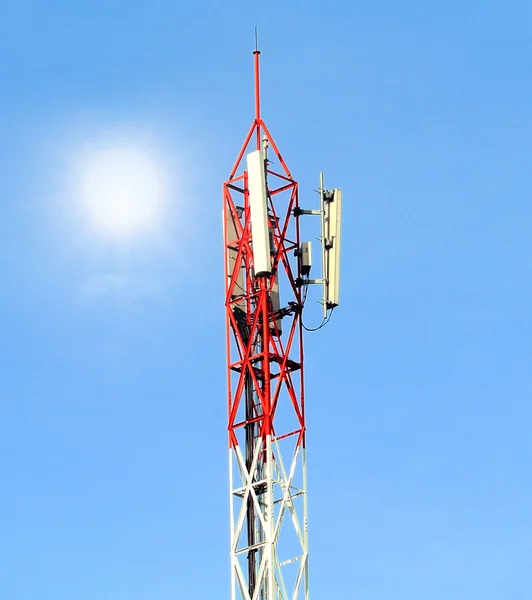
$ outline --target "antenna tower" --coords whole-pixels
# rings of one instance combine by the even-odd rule
[[[339,190],[328,192],[320,185],[320,210],[303,210],[299,207],[298,186],[261,116],[259,70],[260,51],[256,48],[254,54],[255,117],[228,178],[223,185],[223,211],[226,285],[225,296],[226,316],[229,454],[231,600],[305,600],[309,598],[305,437],[306,433],[304,389],[302,313],[308,285],[312,283],[322,284],[324,315],[338,304],[338,271],[341,194]],[[300,216],[312,214],[321,216],[324,278],[313,280],[308,279],[311,266],[310,242],[300,242]]]

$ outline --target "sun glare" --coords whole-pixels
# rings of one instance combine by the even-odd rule
[[[118,237],[129,237],[155,226],[161,215],[164,191],[163,175],[160,168],[149,153],[141,149],[133,147],[109,147],[95,152],[85,159],[81,175],[81,199],[85,215],[101,233]]]

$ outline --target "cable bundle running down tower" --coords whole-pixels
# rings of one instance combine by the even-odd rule
[[[321,210],[303,210],[299,207],[298,186],[260,115],[259,50],[254,53],[255,77],[255,118],[227,181],[223,185],[223,208],[226,284],[226,321],[228,377],[228,423],[229,443],[231,600],[308,600],[308,562],[305,421],[302,312],[308,284],[322,283],[324,314],[338,304],[338,278],[341,192],[320,189]],[[300,242],[300,216],[309,214],[321,215],[322,225],[323,279],[309,280],[312,260],[310,242]]]

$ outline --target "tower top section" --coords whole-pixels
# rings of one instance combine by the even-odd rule
[[[293,181],[291,173],[287,166],[261,116],[260,81],[260,62],[259,58],[261,53],[257,48],[253,51],[254,63],[254,80],[255,102],[255,112],[254,119],[240,152],[232,168],[228,181],[233,180],[241,166],[244,156],[249,152],[253,150],[261,150],[265,142],[270,146],[277,160],[283,171],[282,176],[291,182]]]

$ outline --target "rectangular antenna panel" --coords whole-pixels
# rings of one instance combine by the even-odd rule
[[[342,191],[337,188],[332,191],[332,198],[325,201],[325,218],[326,230],[325,234],[326,252],[326,304],[327,308],[332,308],[339,305],[340,256],[341,226],[342,204]]]
[[[276,274],[273,280],[270,295],[272,307],[272,311],[275,312],[279,311],[281,307],[280,301],[280,297],[278,276]],[[282,319],[276,319],[275,324],[277,329],[270,327],[271,333],[274,335],[282,335]]]
[[[229,279],[231,279],[236,268],[238,268],[238,272],[234,289],[232,291],[232,299],[245,294],[243,278],[242,260],[237,267],[236,262],[238,251],[238,238],[236,222],[236,218],[231,212],[227,206],[224,220],[224,211],[222,211],[222,216],[224,228],[224,237],[226,248],[227,274]]]
[[[308,276],[311,270],[312,264],[312,246],[310,241],[302,242],[300,250],[300,269],[302,277]]]
[[[248,186],[252,236],[254,266],[255,274],[257,277],[271,274],[271,265],[270,242],[267,196],[265,162],[264,150],[257,150],[247,155]]]

